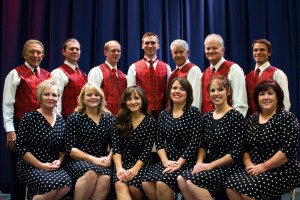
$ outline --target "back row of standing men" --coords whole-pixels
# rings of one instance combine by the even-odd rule
[[[187,43],[183,40],[178,39],[172,42],[170,47],[173,58],[176,64],[176,68],[172,73],[169,65],[157,59],[156,51],[160,48],[158,35],[148,32],[142,37],[142,48],[144,51],[144,58],[135,63],[130,66],[126,77],[124,73],[116,67],[121,55],[121,45],[116,41],[110,41],[106,43],[104,47],[105,63],[91,69],[87,77],[79,68],[77,63],[80,57],[80,43],[75,39],[68,39],[63,45],[62,52],[65,58],[64,64],[55,69],[50,73],[39,67],[41,62],[44,57],[44,48],[42,43],[36,40],[30,40],[26,42],[22,53],[25,60],[25,64],[19,66],[12,70],[6,77],[3,95],[3,113],[4,125],[7,135],[7,146],[11,151],[13,158],[17,157],[13,151],[16,138],[15,131],[21,119],[25,113],[35,110],[39,107],[39,103],[36,97],[36,90],[39,83],[50,77],[57,83],[62,94],[57,107],[57,112],[61,113],[64,118],[67,118],[74,110],[77,105],[77,98],[84,84],[89,81],[100,85],[105,95],[105,99],[107,103],[107,108],[111,111],[113,115],[116,115],[119,109],[119,100],[122,93],[128,86],[139,85],[145,92],[145,94],[149,101],[148,111],[156,118],[166,106],[166,92],[168,88],[168,84],[175,78],[179,76],[186,77],[192,85],[194,98],[193,105],[201,109],[202,113],[212,110],[215,107],[210,102],[206,88],[209,81],[213,76],[220,75],[227,77],[231,82],[233,93],[233,108],[239,111],[245,116],[254,113],[256,110],[253,99],[253,92],[255,87],[258,82],[264,79],[274,79],[281,87],[284,93],[284,105],[286,110],[289,110],[290,106],[287,77],[281,70],[270,65],[269,58],[272,52],[272,47],[270,42],[264,39],[255,40],[253,44],[253,57],[256,63],[255,69],[245,77],[244,73],[241,67],[235,63],[227,60],[223,57],[225,51],[224,42],[221,36],[216,34],[212,34],[207,36],[204,42],[205,48],[205,54],[211,65],[202,73],[199,67],[189,61],[189,48]],[[21,194],[15,191],[17,187],[12,189],[12,199],[20,199],[19,197],[15,198],[16,193]],[[17,180],[13,173],[13,181]],[[12,186],[18,185],[13,182]],[[13,163],[16,159],[11,159]]]

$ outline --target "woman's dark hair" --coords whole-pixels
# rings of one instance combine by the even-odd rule
[[[210,93],[210,87],[213,81],[216,80],[219,86],[223,86],[226,90],[227,94],[227,104],[230,106],[232,106],[233,101],[232,98],[232,89],[229,79],[225,77],[222,75],[219,75],[212,77],[208,84],[206,89],[207,89],[209,95]]]
[[[127,101],[133,93],[137,96],[140,96],[142,105],[141,106],[141,111],[144,115],[148,115],[147,111],[148,109],[148,101],[141,87],[137,86],[131,86],[124,90],[124,92],[122,93],[120,105],[120,109],[116,117],[116,126],[119,132],[121,139],[125,139],[129,137],[132,130],[133,130],[133,126],[131,120],[131,113],[126,104]]]
[[[186,101],[186,103],[184,107],[184,111],[185,111],[192,105],[193,101],[193,90],[191,85],[187,79],[183,77],[178,77],[174,79],[173,79],[171,83],[169,88],[168,89],[168,104],[167,109],[171,112],[173,109],[173,102],[171,98],[171,90],[173,85],[175,81],[178,81],[181,86],[183,87],[186,92],[187,96]]]
[[[256,87],[254,93],[254,100],[256,107],[257,111],[260,112],[262,111],[260,105],[259,107],[258,97],[260,92],[270,90],[268,89],[272,88],[276,94],[277,98],[277,112],[283,109],[284,109],[283,98],[284,100],[284,95],[282,90],[278,83],[276,81],[269,79],[268,79],[261,81]]]

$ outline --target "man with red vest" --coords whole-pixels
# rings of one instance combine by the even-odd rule
[[[121,70],[117,69],[117,64],[121,57],[121,47],[120,42],[113,40],[107,42],[104,46],[104,54],[106,58],[106,62],[102,64],[91,69],[88,75],[88,81],[96,84],[100,86],[103,91],[105,96],[105,100],[107,104],[107,109],[115,116],[118,112],[120,108],[120,98],[123,92],[127,87],[127,81],[126,77]]]
[[[257,112],[254,101],[253,96],[256,85],[261,81],[267,79],[272,79],[276,81],[279,85],[283,91],[284,95],[284,104],[285,110],[289,110],[291,105],[290,103],[288,85],[288,81],[287,77],[283,71],[275,67],[270,65],[269,58],[272,53],[272,45],[268,40],[264,39],[259,39],[252,42],[253,53],[253,57],[256,63],[255,70],[251,71],[250,73],[246,75],[246,83],[248,99],[249,108],[248,113],[250,115]]]
[[[230,80],[233,92],[232,96],[233,100],[233,108],[234,108],[243,114],[243,116],[246,116],[248,108],[247,100],[247,96],[244,72],[240,66],[235,63],[231,62],[232,61],[225,60],[223,56],[225,51],[223,38],[219,35],[215,34],[211,34],[206,37],[204,42],[205,50],[205,54],[210,63],[210,65],[204,72],[202,76],[202,98],[203,96],[202,105],[202,112],[203,114],[215,108],[214,107],[209,98],[209,93],[207,90],[207,86],[211,78],[212,77],[218,75],[222,75],[226,77]]]
[[[202,92],[201,81],[202,73],[199,67],[196,65],[190,62],[188,58],[190,52],[189,47],[186,41],[185,40],[177,39],[172,42],[170,46],[172,57],[174,61],[176,64],[176,68],[171,74],[169,78],[169,87],[172,81],[172,80],[176,78],[177,77],[185,77],[190,83],[193,89],[193,103],[192,105],[200,109],[201,109],[202,96]]]
[[[159,41],[159,37],[155,34],[150,32],[146,32],[142,38],[142,48],[144,51],[144,58],[133,64],[129,68],[127,76],[128,86],[132,86],[137,85],[141,87],[144,91],[149,103],[148,110],[153,117],[157,118],[161,111],[166,108],[166,94],[168,81],[171,71],[171,69],[169,65],[157,59],[156,53],[160,46]]]
[[[25,187],[18,179],[16,172],[16,167],[17,155],[14,150],[16,141],[19,123],[24,114],[35,110],[39,108],[40,104],[36,96],[37,87],[40,82],[49,78],[51,73],[39,67],[41,62],[44,57],[44,46],[39,40],[28,40],[24,45],[22,54],[25,60],[25,64],[21,65],[10,71],[5,80],[3,95],[3,115],[4,125],[7,135],[7,146],[11,151],[11,176],[12,180],[11,184],[11,200],[17,200],[24,199],[25,193]]]
[[[62,96],[59,100],[57,106],[57,113],[60,113],[65,120],[70,114],[72,114],[77,106],[77,98],[79,95],[83,86],[87,83],[87,77],[82,70],[80,70],[77,63],[80,57],[81,53],[80,45],[79,41],[73,38],[69,38],[71,39],[66,40],[63,44],[62,52],[65,58],[64,64],[55,69],[51,73],[51,78],[55,81],[59,88],[61,92]]]

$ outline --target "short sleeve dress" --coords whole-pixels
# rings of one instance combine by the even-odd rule
[[[84,160],[75,160],[70,157],[70,153],[72,148],[77,148],[82,151],[86,153],[96,157],[107,156],[108,152],[107,151],[109,146],[111,146],[111,134],[115,121],[114,117],[110,113],[102,114],[99,123],[97,124],[87,115],[79,115],[76,111],[68,117],[66,127],[66,151],[68,156],[64,165],[65,170],[68,172],[74,182],[88,171],[93,170],[98,173],[107,175],[111,176],[111,168],[105,168]]]
[[[218,192],[225,188],[224,185],[228,177],[229,177],[235,172],[242,169],[242,159],[241,159],[243,148],[244,126],[244,118],[240,112],[233,109],[230,109],[221,119],[213,119],[213,111],[208,112],[204,116],[204,134],[201,140],[200,147],[201,148],[205,149],[207,153],[205,158],[204,163],[212,162],[221,158],[227,154],[231,155],[234,161],[234,162],[224,166],[207,171],[192,174],[192,169],[186,171],[181,175],[188,180],[190,180],[199,187],[207,189],[213,197]]]
[[[199,109],[195,107],[191,106],[185,111],[181,117],[177,118],[173,118],[172,112],[165,110],[160,114],[158,121],[159,125],[159,129],[158,134],[156,141],[156,146],[157,150],[165,148],[168,159],[176,161],[181,157],[186,160],[186,163],[178,170],[172,173],[167,173],[163,174],[162,172],[165,168],[161,162],[159,162],[153,165],[145,176],[143,181],[161,181],[171,187],[174,192],[179,193],[179,188],[177,182],[177,176],[186,170],[191,168],[195,162],[197,157],[197,152],[200,140],[200,138],[203,133],[203,119]]]
[[[151,155],[151,151],[154,144],[155,139],[157,132],[157,122],[149,116],[146,116],[140,124],[140,125],[133,130],[131,136],[127,139],[121,139],[119,135],[117,130],[113,132],[112,138],[113,154],[120,154],[122,157],[122,165],[125,170],[127,170],[131,168],[135,165],[138,160],[142,161],[144,163],[143,167],[139,170],[138,174],[130,181],[125,184],[132,186],[142,190],[141,182],[144,175],[147,171],[149,166],[152,162]],[[116,175],[116,168],[113,171],[113,181],[114,183],[119,180]]]
[[[26,185],[27,185],[33,195],[49,193],[52,190],[68,186],[71,187],[72,183],[70,176],[61,168],[55,171],[46,171],[38,169],[23,160],[23,156],[28,152],[29,152],[42,163],[50,163],[59,158],[60,152],[64,151],[64,131],[65,129],[64,120],[57,114],[54,126],[52,127],[43,115],[39,111],[34,111],[25,114],[20,123],[16,144],[16,151],[20,157],[19,158],[17,164],[17,173],[20,180]]]
[[[249,176],[244,169],[231,176],[226,183],[226,187],[231,188],[241,193],[258,200],[267,200],[281,195],[295,188],[300,181],[300,171],[297,159],[297,152],[299,132],[299,124],[295,116],[290,112],[282,110],[273,115],[265,124],[259,124],[259,116],[257,113],[250,116],[246,122],[246,139],[245,141],[246,151],[249,152],[253,163],[256,164],[262,163],[272,157],[276,152],[281,151],[288,159],[287,163],[277,168],[265,172],[256,176]]]

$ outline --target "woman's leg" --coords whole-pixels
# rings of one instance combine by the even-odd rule
[[[194,184],[189,180],[187,180],[187,189],[191,195],[193,199],[198,200],[212,200],[212,197],[209,191],[203,188],[201,188]]]
[[[186,200],[194,200],[194,198],[189,192],[187,188],[187,181],[184,177],[180,176],[178,176],[177,179],[178,185],[181,191],[181,193],[185,199]]]
[[[56,191],[57,190],[53,190],[49,192],[48,193],[35,195],[33,198],[33,200],[52,200],[55,195]]]
[[[157,199],[160,200],[174,200],[174,192],[168,185],[163,182],[159,181],[158,180],[156,184],[157,192]]]
[[[120,200],[130,200],[132,199],[130,194],[128,186],[124,183],[120,181],[117,181],[115,184],[115,188],[117,196],[117,199]]]
[[[59,188],[55,190],[56,192],[54,197],[52,198],[55,200],[61,199],[63,197],[70,191],[71,187],[67,186],[65,187]]]
[[[75,185],[74,200],[84,200],[89,199],[92,195],[94,191],[96,182],[97,182],[98,175],[95,171],[91,170],[90,170],[87,172],[82,176],[78,179]]]
[[[99,175],[99,176],[96,183],[95,189],[92,195],[91,200],[97,199],[98,200],[105,200],[109,193],[110,189],[110,176],[106,175]]]
[[[156,182],[154,181],[149,181],[145,182],[142,182],[142,186],[144,191],[146,195],[149,200],[157,200],[156,187]]]
[[[129,191],[131,196],[133,200],[143,200],[144,196],[143,192],[137,188],[133,186],[129,186]]]

